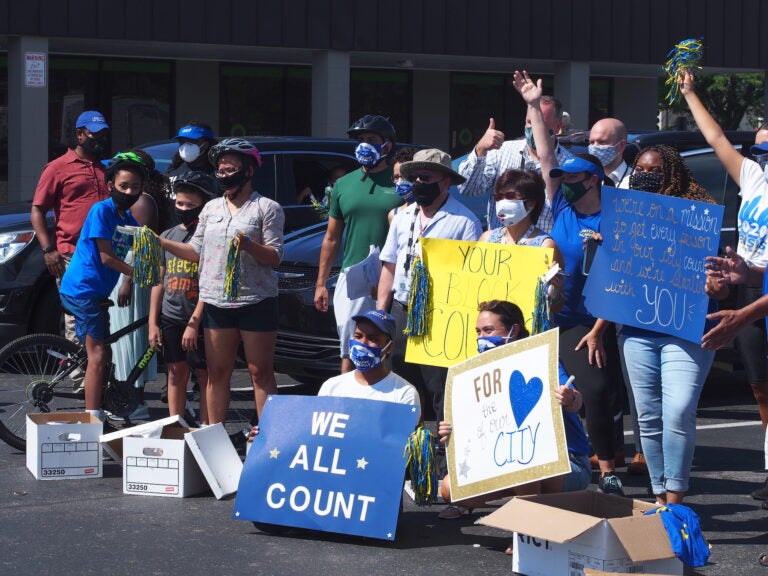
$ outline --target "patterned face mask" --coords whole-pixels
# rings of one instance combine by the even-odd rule
[[[617,148],[618,144],[614,145],[588,145],[588,153],[598,158],[604,167],[608,165],[615,160],[618,154]]]

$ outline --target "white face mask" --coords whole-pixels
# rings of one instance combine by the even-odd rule
[[[598,158],[604,167],[608,165],[616,159],[618,152],[617,150],[618,144],[614,145],[588,145],[588,153]]]
[[[504,199],[502,200],[496,201],[496,213],[504,226],[512,226],[520,222],[529,214],[531,210],[526,210],[524,200],[512,200]]]
[[[198,145],[191,142],[185,142],[179,146],[179,154],[181,158],[184,162],[190,163],[197,159],[200,155],[200,148]]]

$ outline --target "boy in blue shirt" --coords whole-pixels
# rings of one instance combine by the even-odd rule
[[[105,342],[109,332],[109,316],[106,302],[121,273],[131,277],[134,268],[122,261],[132,244],[132,236],[117,232],[117,226],[136,226],[137,222],[129,212],[130,207],[139,199],[147,178],[146,169],[141,159],[132,152],[117,154],[105,171],[105,180],[111,197],[93,205],[87,215],[73,256],[61,282],[60,295],[63,306],[76,317],[75,330],[77,338],[85,345],[88,361],[85,376],[85,403],[86,411],[104,419],[101,408],[103,383],[106,367],[110,359],[110,348]]]

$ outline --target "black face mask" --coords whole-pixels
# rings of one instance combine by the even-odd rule
[[[439,184],[436,182],[428,184],[418,181],[413,183],[412,189],[415,202],[420,206],[428,206],[432,204],[441,193]]]
[[[107,142],[105,138],[98,138],[86,137],[85,141],[81,145],[82,147],[88,154],[97,158],[101,158],[106,150],[107,146]]]
[[[656,193],[660,192],[661,186],[661,174],[652,172],[634,172],[630,175],[629,182],[629,188],[631,189]]]
[[[111,197],[117,209],[124,211],[128,210],[137,202],[141,195],[132,195],[121,192],[113,188],[111,191]]]
[[[239,170],[238,172],[224,177],[216,177],[219,190],[223,193],[230,190],[239,188],[249,180],[249,177],[244,170]]]
[[[197,220],[203,208],[202,205],[195,208],[183,210],[184,209],[175,208],[175,213],[180,222],[184,225],[188,226],[193,223]]]

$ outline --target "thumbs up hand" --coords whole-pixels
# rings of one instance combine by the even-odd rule
[[[492,150],[499,149],[504,142],[505,136],[503,132],[496,130],[494,118],[490,118],[488,127],[486,131],[475,147],[475,152],[478,157],[483,157],[487,154],[488,150]]]

